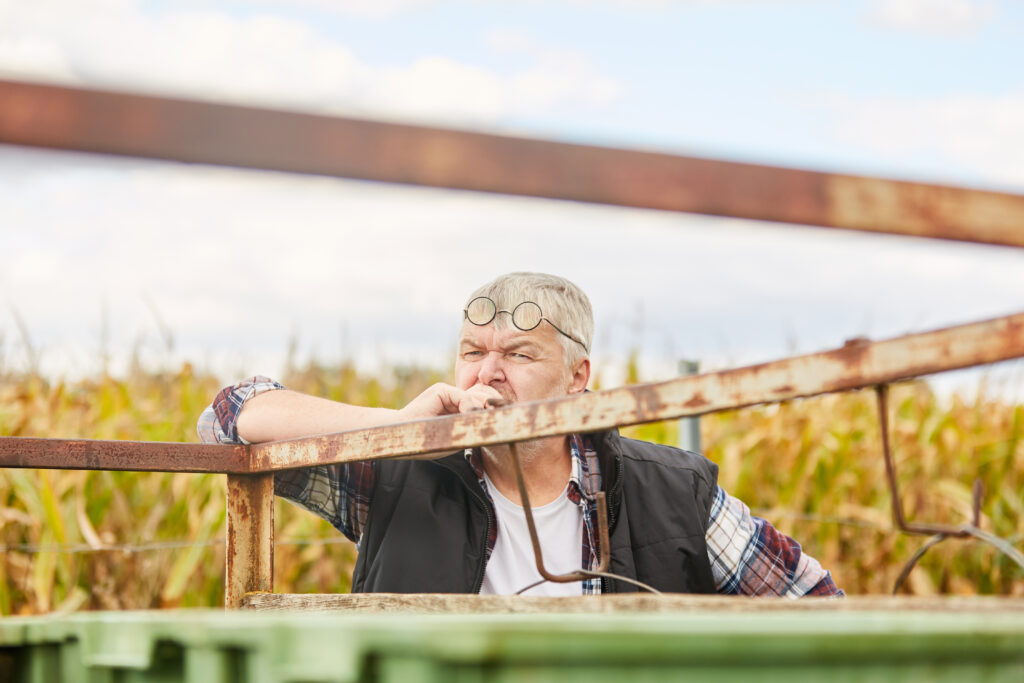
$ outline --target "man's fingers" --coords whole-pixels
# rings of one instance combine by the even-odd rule
[[[503,406],[509,403],[503,396],[492,387],[484,385],[477,384],[465,391],[462,400],[460,400],[459,407],[460,412],[466,412]]]
[[[459,412],[464,413],[485,409],[485,399],[478,397],[468,391],[463,393],[463,395],[459,403]]]
[[[493,400],[498,401],[503,401],[505,400],[499,392],[491,386],[481,384],[477,384],[469,388],[468,392],[472,394],[481,400],[485,404]]]
[[[477,384],[467,390],[463,390],[449,384],[439,383],[429,388],[407,406],[403,410],[407,418],[426,417],[457,413],[464,413],[508,404],[506,400],[493,387]]]

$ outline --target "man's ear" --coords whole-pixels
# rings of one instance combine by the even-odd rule
[[[572,394],[580,393],[586,390],[589,381],[591,370],[590,358],[582,358],[576,365],[572,372],[567,393]]]

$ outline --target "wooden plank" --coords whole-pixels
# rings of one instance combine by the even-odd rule
[[[668,594],[659,596],[645,593],[571,597],[546,597],[446,594],[290,594],[255,593],[244,597],[241,608],[268,611],[344,611],[366,613],[447,613],[470,614],[535,613],[700,612],[764,612],[826,610],[843,611],[895,611],[1024,612],[1024,598],[976,597],[853,596],[841,599],[821,598],[786,599]]]
[[[273,488],[273,474],[260,475],[228,475],[227,488],[227,526],[225,590],[225,604],[228,609],[240,607],[246,594],[255,591],[273,591],[273,545],[274,541]]]
[[[51,469],[73,469],[176,472],[247,472],[249,465],[248,446],[207,444],[75,439],[57,439],[26,437],[0,437],[0,467]]]
[[[452,452],[459,449],[564,434],[595,431],[625,425],[706,414],[712,412],[877,385],[948,370],[980,365],[1024,356],[1024,312],[1005,317],[877,342],[856,340],[834,350],[747,367],[678,378],[663,382],[618,388],[552,400],[517,404],[500,409],[250,447],[251,471],[270,471],[314,465],[435,453]]]
[[[190,162],[218,164],[577,201],[1024,247],[1024,195],[758,165],[626,149],[609,148],[184,100],[0,80],[0,142]]]

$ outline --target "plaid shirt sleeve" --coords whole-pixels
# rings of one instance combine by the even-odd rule
[[[795,598],[807,595],[828,596],[844,596],[844,592],[836,587],[829,572],[823,569],[818,561],[801,551],[800,545],[793,539],[781,533],[765,520],[751,515],[748,507],[741,501],[727,494],[721,487],[717,488],[711,511],[707,537],[708,552],[718,592],[723,594],[768,595]]]
[[[365,525],[375,478],[372,462],[351,463],[320,466],[277,472],[274,479],[275,493],[325,519],[352,541],[358,542]],[[262,393],[285,388],[280,384],[264,376],[255,376],[222,390],[200,416],[196,429],[203,443],[224,443],[247,444],[237,432],[237,421],[245,402]]]

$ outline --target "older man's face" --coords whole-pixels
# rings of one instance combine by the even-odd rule
[[[467,389],[479,383],[493,387],[505,398],[513,402],[535,400],[562,396],[575,391],[572,374],[565,366],[562,347],[556,330],[549,325],[543,324],[530,331],[523,331],[511,326],[497,331],[493,322],[481,327],[464,320],[460,336],[458,356],[455,369],[455,384],[461,389]]]

